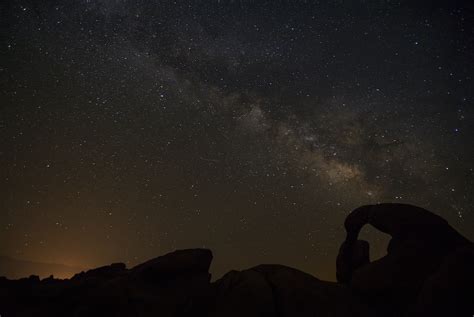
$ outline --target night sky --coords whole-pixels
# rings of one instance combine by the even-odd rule
[[[466,1],[275,1],[223,0],[165,1],[89,0],[45,1],[34,0],[3,2],[1,18],[0,168],[0,254],[21,259],[89,267],[120,261],[132,265],[176,249],[202,247],[214,250],[213,272],[218,276],[231,269],[240,269],[262,263],[278,263],[292,266],[325,279],[334,279],[336,254],[344,237],[343,220],[352,209],[364,204],[380,202],[400,202],[420,205],[442,216],[469,239],[474,239],[474,123],[474,5]],[[373,257],[382,255],[388,238],[369,230],[364,234],[372,243]]]

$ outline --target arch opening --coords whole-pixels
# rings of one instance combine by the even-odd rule
[[[387,254],[387,248],[391,238],[391,236],[378,230],[370,225],[365,225],[360,231],[358,239],[361,240],[365,240],[369,242],[370,248],[370,260],[371,262],[379,259],[383,257]]]

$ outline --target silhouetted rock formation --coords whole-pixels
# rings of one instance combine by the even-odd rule
[[[354,292],[364,295],[367,300],[377,301],[380,305],[379,309],[385,314],[395,313],[400,314],[408,310],[412,310],[416,303],[418,295],[423,288],[433,289],[425,283],[433,275],[437,276],[439,270],[443,270],[442,263],[451,257],[461,248],[472,249],[472,243],[457,232],[442,218],[424,209],[410,205],[398,204],[378,204],[380,205],[364,206],[356,209],[346,218],[345,225],[347,236],[341,247],[337,262],[337,277],[339,282],[347,283]],[[387,255],[376,261],[368,262],[368,248],[363,247],[365,243],[357,239],[362,226],[369,224],[392,237],[387,248]],[[466,293],[474,295],[474,291],[465,288],[466,292],[462,293],[460,288],[450,289],[461,300]],[[466,279],[474,273],[464,269]],[[457,256],[459,266],[464,261]]]
[[[371,316],[369,308],[361,304],[351,293],[350,289],[343,285],[331,282],[322,281],[310,275],[295,269],[279,265],[262,265],[243,271],[231,271],[215,283],[216,289],[216,304],[210,316],[298,316],[302,317],[311,316]]]
[[[59,280],[51,277],[40,280],[38,276],[14,280],[0,278],[0,315],[5,316],[219,316],[266,316],[270,317],[301,316],[467,316],[471,317],[474,312],[474,271],[474,245],[458,233],[443,219],[423,209],[408,205],[382,204],[358,208],[349,215],[345,223],[347,237],[341,246],[337,262],[337,276],[340,283],[326,282],[295,269],[279,265],[262,265],[242,271],[231,271],[214,283],[210,282],[209,268],[212,260],[212,252],[204,249],[179,250],[128,269],[121,262],[80,273],[67,280]],[[357,239],[360,229],[367,223],[392,236],[386,256],[376,261],[369,262],[369,243]]]

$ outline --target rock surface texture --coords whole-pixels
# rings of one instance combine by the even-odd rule
[[[179,250],[151,260],[129,269],[121,262],[80,273],[68,280],[61,280],[51,277],[40,280],[37,276],[15,280],[0,278],[0,316],[222,316],[275,317],[298,316],[462,316],[471,317],[474,313],[474,247],[472,243],[457,232],[442,218],[419,207],[397,204],[381,204],[361,207],[350,213],[345,222],[347,236],[340,249],[336,262],[338,283],[322,281],[310,275],[292,268],[279,265],[262,265],[242,271],[231,271],[212,284],[209,269],[212,259],[212,251],[204,249]],[[357,238],[364,225],[370,225],[392,237],[388,247],[386,256],[373,262],[369,261],[369,243]]]

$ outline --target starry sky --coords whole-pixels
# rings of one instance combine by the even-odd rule
[[[325,279],[335,279],[335,255],[344,236],[343,221],[349,212],[360,205],[379,202],[400,202],[420,205],[444,217],[467,238],[474,239],[474,149],[473,145],[474,5],[466,1],[302,1],[199,0],[189,1],[74,0],[59,1],[20,0],[3,2],[1,18],[0,119],[0,253],[14,258],[89,267],[120,261],[132,265],[176,249],[202,247],[214,250],[213,272],[218,276],[231,269],[240,269],[263,263],[278,263],[292,266]],[[388,238],[368,229],[362,235],[371,241],[373,257],[382,256]]]

